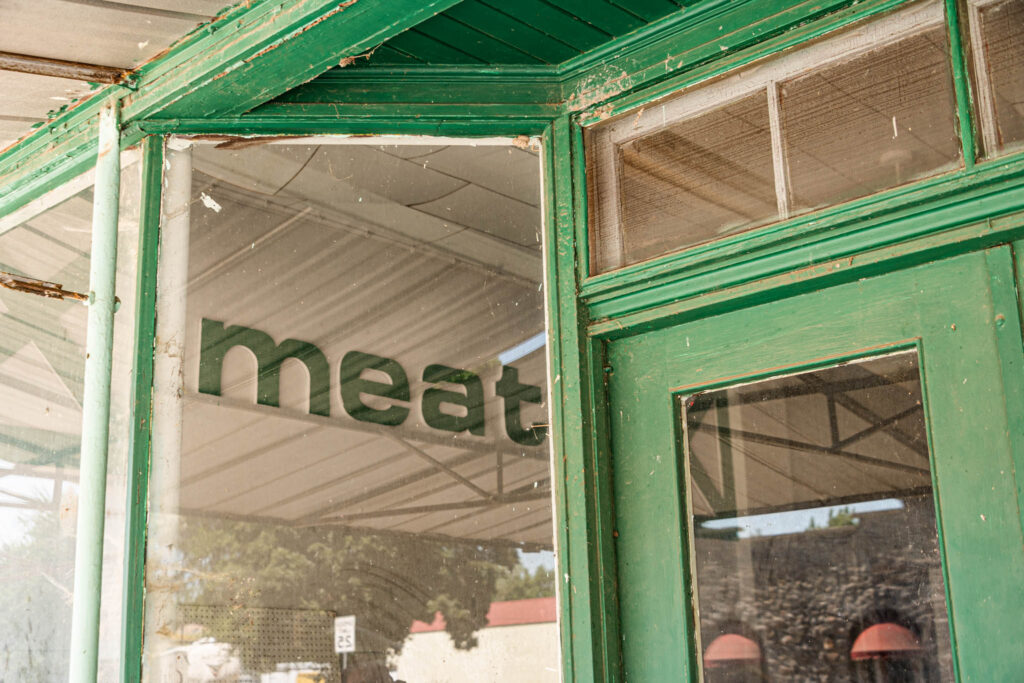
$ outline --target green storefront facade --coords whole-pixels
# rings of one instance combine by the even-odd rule
[[[196,405],[212,405],[231,388],[220,376],[239,344],[257,357],[259,415],[283,405],[289,358],[307,365],[309,429],[327,429],[334,418],[402,446],[486,501],[492,511],[549,500],[551,520],[523,516],[508,547],[553,553],[562,681],[783,680],[1019,680],[1023,677],[1024,463],[1024,5],[1018,0],[633,1],[561,2],[262,0],[232,7],[132,74],[57,116],[0,155],[0,235],[91,185],[91,247],[87,247],[88,337],[82,372],[80,445],[61,443],[61,457],[78,458],[77,525],[69,672],[72,680],[97,680],[104,531],[124,537],[115,612],[119,680],[165,680],[147,671],[165,589],[159,572],[179,560],[154,521],[208,470],[161,470],[162,453],[188,449],[167,425],[177,376]],[[237,312],[291,307],[288,280],[331,271],[330,258],[355,271],[366,245],[326,243],[258,278],[238,264],[268,244],[220,221],[238,206],[269,214],[291,202],[328,200],[290,183],[321,162],[335,180],[364,172],[360,146],[389,146],[389,159],[465,145],[536,155],[540,169],[536,242],[458,247],[382,229],[409,255],[385,254],[381,268],[411,267],[380,300],[381,316],[424,287],[457,299],[424,335],[479,329],[456,314],[475,297],[492,297],[486,264],[534,257],[538,276],[518,275],[514,307],[533,296],[535,320],[515,324],[515,342],[543,323],[545,357],[462,366],[435,347],[406,355],[341,329],[322,336]],[[196,358],[179,363],[161,328],[180,311],[159,294],[213,279],[221,308],[188,306]],[[450,434],[498,441],[497,494],[440,452]],[[438,250],[472,260],[462,285],[413,285],[429,263],[407,261]],[[218,229],[237,243],[220,271],[193,275],[174,254],[216,251]],[[508,456],[544,451],[531,490],[501,488]],[[374,280],[319,291],[324,319],[349,308],[359,286],[374,296]],[[912,643],[858,650],[862,632],[897,625]],[[123,487],[106,494],[108,451],[124,453]],[[248,519],[242,507],[203,505],[201,518]],[[185,622],[203,622],[192,592],[175,603]],[[377,513],[361,510],[331,520],[340,533]],[[118,191],[136,226],[118,241]],[[11,428],[3,441],[12,454],[30,437]],[[398,500],[395,516],[438,512]],[[814,593],[830,618],[801,613]],[[455,535],[490,549],[478,527]],[[432,312],[426,307],[405,313],[410,329]],[[256,467],[256,444],[232,465]],[[500,192],[529,199],[529,192],[509,181]],[[281,254],[303,248],[298,236],[281,242]],[[111,528],[109,508],[123,505],[123,520]],[[283,177],[272,191],[259,184],[272,172]],[[58,457],[50,442],[37,464]],[[555,540],[537,542],[531,524]],[[903,589],[917,602],[902,610]]]

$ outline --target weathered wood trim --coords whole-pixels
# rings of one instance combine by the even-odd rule
[[[243,113],[319,75],[345,58],[364,54],[395,35],[456,4],[460,0],[391,0],[385,3],[366,0],[287,0],[283,2],[263,2],[222,30],[233,34],[226,37],[210,34],[215,41],[208,53],[192,55],[174,68],[140,84],[137,95],[126,99],[127,114],[133,118],[152,115],[155,109],[169,116],[196,115],[215,117]]]
[[[53,186],[88,167],[84,159],[95,154],[95,131],[100,109],[116,99],[121,101],[123,125],[157,117],[211,117],[239,115],[322,73],[344,58],[366,52],[390,37],[456,4],[460,0],[392,0],[386,3],[369,0],[266,0],[237,4],[210,23],[198,28],[161,55],[129,76],[125,84],[112,85],[76,105],[0,154],[0,213],[6,213]],[[138,143],[138,135],[127,144]]]
[[[957,227],[1024,210],[1024,155],[1019,155],[976,167],[973,171],[956,172],[785,221],[764,229],[754,230],[590,279],[581,285],[581,294],[588,303],[593,321],[630,315],[639,311],[792,270],[804,269],[821,262],[948,231]]]
[[[780,0],[744,0],[740,2],[719,1],[700,5],[691,12],[674,15],[585,55],[578,63],[566,62],[562,94],[570,111],[588,112],[582,121],[591,123],[642,105],[685,87],[822,36],[849,24],[906,5],[911,0],[870,0],[859,3],[848,0],[828,0],[824,2]]]
[[[163,139],[153,135],[142,142],[142,187],[136,279],[135,326],[135,348],[132,373],[133,395],[131,406],[131,440],[127,486],[122,610],[121,659],[120,665],[121,679],[124,683],[136,683],[141,679],[145,586],[145,558],[148,518],[148,489],[150,469],[150,430],[152,410],[153,352],[155,337],[156,274],[163,173]]]
[[[366,137],[411,135],[416,136],[473,137],[512,137],[541,135],[552,119],[542,112],[533,112],[519,116],[489,115],[481,110],[457,111],[453,107],[448,114],[432,112],[428,115],[411,117],[398,115],[362,116],[350,113],[342,116],[331,116],[318,113],[285,117],[269,116],[249,116],[233,119],[152,119],[134,125],[133,129],[142,134],[211,135],[255,137],[260,136],[299,136],[338,135]]]

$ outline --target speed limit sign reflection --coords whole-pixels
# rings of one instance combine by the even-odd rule
[[[355,651],[356,641],[356,617],[353,615],[336,617],[334,621],[334,651],[339,654],[344,653],[351,653]]]

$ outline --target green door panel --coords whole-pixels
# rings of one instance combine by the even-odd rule
[[[1006,245],[607,343],[610,424],[623,670],[628,682],[698,680],[685,504],[675,396],[909,348],[918,349],[931,450],[938,523],[955,657],[963,681],[1024,680],[1024,627],[1024,544],[1015,469],[1024,439],[1019,393],[1024,384],[1020,323],[1011,250]]]

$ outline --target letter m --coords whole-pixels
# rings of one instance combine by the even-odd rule
[[[244,346],[255,355],[257,362],[257,403],[265,405],[279,407],[280,381],[281,367],[286,359],[293,358],[305,363],[310,379],[310,413],[329,417],[330,409],[330,376],[328,363],[323,353],[313,344],[288,338],[276,346],[271,337],[263,332],[241,326],[224,327],[224,323],[203,318],[202,323],[198,391],[203,393],[221,396],[222,369],[226,353],[236,346]]]

